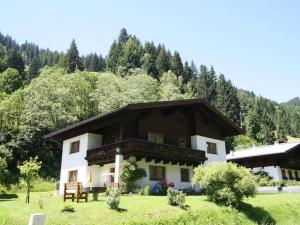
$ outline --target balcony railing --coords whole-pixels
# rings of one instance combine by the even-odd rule
[[[176,164],[178,163],[182,165],[184,164],[196,166],[202,163],[207,159],[205,156],[205,152],[201,150],[197,150],[189,148],[185,148],[173,145],[156,143],[138,139],[128,139],[126,140],[102,146],[98,148],[89,150],[88,149],[86,159],[89,165],[94,165],[96,164],[101,165],[114,162],[116,154],[123,154],[125,159],[131,156],[135,156],[138,161],[144,158],[148,161],[155,160],[156,163],[159,162]]]

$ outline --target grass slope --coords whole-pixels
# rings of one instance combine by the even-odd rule
[[[123,196],[121,199],[120,209],[116,211],[108,209],[105,201],[106,197],[99,197],[99,201],[93,201],[77,203],[68,202],[64,203],[61,197],[54,197],[50,192],[45,193],[32,193],[31,204],[25,205],[25,194],[19,194],[19,198],[8,197],[4,198],[0,196],[0,224],[27,224],[30,214],[42,212],[46,214],[46,224],[58,225],[63,224],[81,225],[88,224],[225,224],[236,224],[240,225],[257,224],[272,224],[295,225],[300,224],[300,194],[287,194],[259,195],[255,198],[246,200],[240,212],[224,207],[219,207],[212,203],[207,201],[205,196],[186,196],[186,202],[187,206],[186,209],[181,209],[167,205],[166,197],[162,196]],[[74,206],[76,213],[61,212],[62,207],[67,204]],[[41,211],[38,201],[43,202],[44,207]]]

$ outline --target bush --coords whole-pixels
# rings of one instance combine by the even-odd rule
[[[61,212],[75,212],[75,210],[73,206],[69,205],[65,205],[63,209],[62,208]]]
[[[110,209],[118,209],[118,207],[120,203],[120,199],[121,191],[120,193],[119,189],[114,188],[110,188],[108,192],[108,197],[106,201],[106,202],[108,205]]]
[[[146,177],[146,173],[145,169],[141,168],[138,168],[136,163],[134,162],[124,161],[121,172],[120,177],[122,181],[122,190],[126,192],[132,191],[136,186],[135,184],[137,180],[142,179],[140,178]]]
[[[253,197],[256,192],[256,184],[254,176],[244,167],[239,167],[232,163],[212,163],[204,167],[199,167],[194,170],[193,183],[201,185],[205,190],[209,200],[214,202],[219,205],[235,207],[239,206],[244,197]]]
[[[172,188],[168,188],[167,193],[168,202],[169,204],[174,206],[178,206],[182,208],[184,207],[185,199],[185,194],[181,191],[176,190]]]

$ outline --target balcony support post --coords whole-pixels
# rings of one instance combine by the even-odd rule
[[[116,184],[120,184],[121,180],[120,177],[122,164],[123,162],[124,156],[120,154],[116,154],[115,157],[115,176],[114,181]]]

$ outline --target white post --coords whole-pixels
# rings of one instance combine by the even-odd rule
[[[118,184],[119,183],[121,182],[120,176],[122,163],[123,163],[123,155],[120,154],[116,154],[115,159],[115,173],[114,182]]]
[[[45,214],[31,214],[29,222],[29,225],[44,225],[45,223]]]

